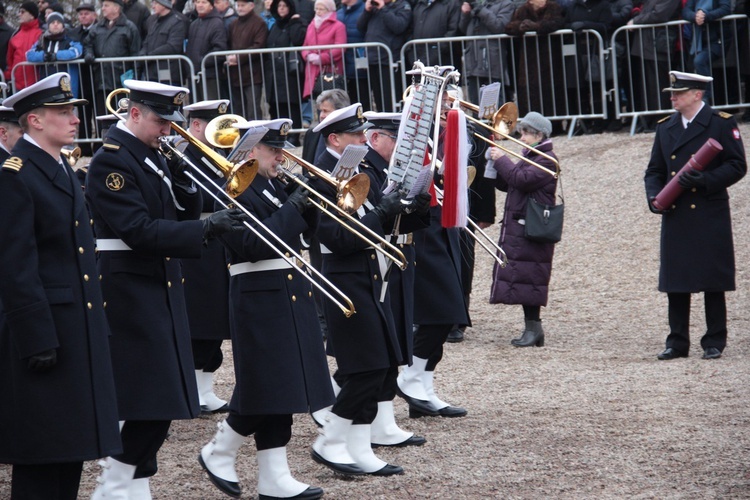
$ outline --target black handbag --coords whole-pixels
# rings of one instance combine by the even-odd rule
[[[335,72],[327,72],[319,74],[315,81],[312,92],[313,99],[316,99],[323,91],[335,89],[345,89],[345,80],[343,75],[339,75]]]
[[[562,235],[564,215],[564,201],[562,197],[562,187],[560,196],[561,202],[559,205],[545,205],[536,201],[533,197],[529,197],[527,203],[525,219],[525,236],[528,240],[540,243],[556,243],[560,241]]]

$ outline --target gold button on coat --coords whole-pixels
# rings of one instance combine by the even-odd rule
[[[93,307],[93,306],[90,302],[86,304],[88,305],[87,306],[90,311]]]
[[[291,281],[293,279],[293,275],[292,274],[288,274],[287,279]]]
[[[172,284],[171,281],[168,281],[167,286],[171,288]]]
[[[89,280],[89,276],[86,274],[85,273],[83,277],[84,281],[88,282]]]
[[[295,301],[297,300],[295,295],[291,295],[293,296],[291,298],[293,302],[297,302]]]
[[[79,251],[80,254],[83,254],[84,253],[84,249],[83,247],[79,247],[78,251]]]

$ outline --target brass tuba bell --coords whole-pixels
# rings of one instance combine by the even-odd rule
[[[240,115],[230,114],[224,114],[213,119],[206,124],[205,134],[207,142],[214,147],[223,148],[234,148],[240,137],[240,131],[233,125],[245,126],[249,122]]]

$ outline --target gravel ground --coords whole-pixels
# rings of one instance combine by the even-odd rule
[[[548,307],[542,311],[547,338],[545,348],[516,349],[508,343],[523,327],[521,306],[491,306],[487,303],[492,261],[486,253],[478,254],[471,311],[474,324],[462,344],[448,344],[434,381],[441,398],[468,408],[469,415],[463,419],[408,418],[405,402],[395,401],[398,424],[428,439],[423,447],[376,451],[381,458],[404,467],[405,473],[397,477],[341,479],[310,459],[309,448],[318,433],[309,416],[297,415],[288,458],[296,478],[324,488],[327,498],[349,499],[476,498],[750,498],[750,433],[749,386],[750,324],[750,182],[744,180],[731,189],[737,263],[737,291],[728,294],[729,344],[721,360],[700,360],[699,333],[704,329],[702,300],[693,300],[694,334],[691,357],[664,363],[656,360],[667,333],[665,295],[657,293],[659,217],[647,211],[642,180],[654,134],[629,135],[622,133],[555,139],[555,149],[562,162],[566,213],[564,238],[556,250]],[[154,499],[216,499],[225,497],[208,482],[195,457],[211,436],[220,417],[174,422],[169,440],[160,452],[160,472],[151,480]],[[242,448],[237,467],[246,498],[256,497],[256,467],[252,440]],[[234,383],[228,344],[226,362],[217,374],[219,395],[229,398]],[[93,462],[86,464],[79,498],[89,498],[100,468]],[[9,467],[0,466],[0,499],[9,497]],[[742,133],[750,145],[750,126],[742,125]],[[496,224],[488,232],[497,236]],[[499,214],[504,199],[498,197]]]

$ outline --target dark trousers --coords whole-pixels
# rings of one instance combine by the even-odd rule
[[[387,376],[389,369],[384,369],[348,374],[337,374],[337,383],[341,386],[341,390],[332,408],[332,412],[342,418],[352,420],[354,424],[371,424],[377,414],[377,404]]]
[[[666,341],[666,348],[670,347],[682,353],[688,353],[690,347],[689,328],[691,294],[687,293],[668,293],[668,315],[670,331]],[[727,333],[727,318],[725,298],[724,292],[704,292],[704,300],[707,331],[701,339],[701,345],[703,349],[714,347],[722,351],[726,347]]]
[[[397,366],[393,366],[386,372],[386,377],[381,388],[380,393],[377,399],[378,402],[383,402],[392,401],[396,395],[397,379],[399,372]],[[340,388],[346,379],[346,375],[342,375],[338,370],[334,373],[333,378]]]
[[[154,476],[158,470],[156,457],[159,450],[166,439],[171,421],[125,421],[121,431],[121,438],[124,452],[111,458],[123,463],[136,466],[135,479]]]
[[[12,470],[11,500],[77,500],[83,462],[72,462],[70,463],[48,464],[34,464],[30,465],[14,464]]]
[[[246,437],[253,434],[256,444],[256,449],[260,451],[268,449],[272,449],[286,446],[291,438],[291,431],[293,419],[291,414],[260,415],[241,415],[234,412],[231,412],[227,419],[227,424],[236,432],[241,435]]]
[[[201,370],[205,372],[213,373],[221,366],[223,359],[223,354],[221,350],[222,340],[218,339],[192,339],[191,341],[194,363],[196,370]]]
[[[434,371],[436,366],[442,358],[443,352],[443,346],[453,326],[450,324],[440,324],[438,325],[418,325],[415,332],[414,343],[414,356],[423,359],[427,359],[426,371]]]
[[[375,106],[378,112],[393,112],[392,92],[396,93],[395,98],[397,102],[401,100],[400,81],[400,77],[397,70],[393,70],[387,65],[369,65],[370,83]],[[396,71],[395,79],[396,85],[394,90],[391,86],[390,73]]]

